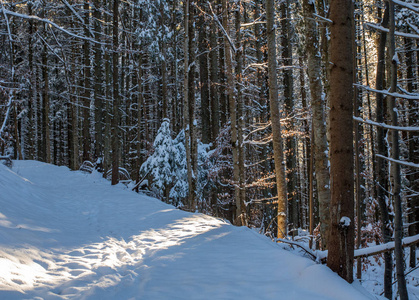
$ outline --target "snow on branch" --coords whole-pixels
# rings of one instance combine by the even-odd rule
[[[393,251],[395,246],[394,240],[393,242],[388,242],[388,243],[370,247],[360,249],[356,249],[354,253],[354,258],[366,257],[386,252]],[[402,241],[402,247],[407,247],[417,243],[419,243],[419,234],[410,237],[404,238]]]
[[[14,16],[20,18],[38,21],[43,22],[50,25],[67,34],[75,38],[89,41],[93,43],[104,45],[103,43],[99,42],[94,39],[78,35],[71,32],[51,21],[47,19],[41,18],[37,16],[29,15],[22,14],[8,10],[3,7],[2,6],[2,10],[4,14]]]
[[[92,37],[94,37],[94,34],[89,26],[86,24],[85,23],[83,19],[75,10],[72,5],[71,5],[65,0],[61,0],[72,12],[80,21],[83,25],[89,32]]]
[[[12,94],[9,98],[9,103],[8,101],[6,115],[3,122],[2,127],[0,129],[0,139],[4,141],[2,137],[2,135],[6,127],[7,122],[10,114],[13,98]]]
[[[406,8],[417,13],[419,13],[419,6],[417,4],[413,3],[409,3],[397,0],[392,0],[393,3],[405,8]]]
[[[405,161],[398,160],[391,158],[378,154],[376,154],[376,157],[379,157],[388,161],[402,165],[415,168],[419,168],[419,164],[417,164]]]
[[[372,23],[367,22],[369,23],[364,24],[369,27],[377,30],[380,31],[388,33],[389,31],[389,29],[379,25]],[[407,37],[405,38],[419,39],[419,35],[415,34],[403,33],[404,32],[395,31],[395,35],[398,36]]]
[[[240,27],[248,27],[258,24],[266,24],[266,21],[255,21],[248,23],[244,23],[240,24]]]
[[[354,259],[371,256],[386,252],[393,251],[395,247],[394,241],[391,242],[375,246],[358,249],[354,250]],[[297,246],[304,250],[314,261],[318,262],[325,263],[327,259],[328,251],[315,251],[298,242],[286,239],[279,239],[278,237],[277,241],[292,245]],[[419,243],[419,234],[413,236],[404,238],[402,241],[402,247],[408,247],[415,244]]]
[[[223,33],[226,37],[234,53],[238,52],[234,44],[231,39],[226,30],[222,25],[217,16],[213,10],[213,9],[210,3],[208,2],[207,2],[210,8],[212,15],[210,15],[211,18],[216,21],[216,22],[222,31]]]
[[[333,21],[318,14],[314,13],[313,12],[313,16],[317,18],[316,21],[322,21],[328,23],[333,24]]]
[[[369,120],[365,120],[359,117],[353,117],[353,119],[357,122],[375,126],[378,127],[390,130],[395,130],[409,132],[419,132],[419,127],[405,127],[388,125],[384,123],[380,123]]]
[[[353,85],[371,92],[379,93],[383,94],[387,96],[391,96],[396,98],[400,98],[410,100],[419,100],[419,96],[413,95],[409,95],[397,93],[393,93],[388,91],[389,90],[380,90],[374,89],[368,86],[357,84],[355,84]],[[419,34],[418,37],[419,39]]]

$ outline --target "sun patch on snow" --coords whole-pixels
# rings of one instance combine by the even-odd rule
[[[145,257],[156,255],[158,251],[181,245],[186,240],[220,227],[225,224],[218,219],[207,218],[197,215],[193,215],[181,219],[165,228],[156,230],[151,229],[130,237],[129,241],[109,237],[104,242],[90,244],[83,247],[69,250],[56,249],[50,253],[36,248],[4,248],[0,253],[0,290],[16,290],[22,292],[35,289],[46,288],[60,294],[77,295],[93,288],[104,288],[116,285],[120,282],[119,274],[121,270],[125,270],[140,264]],[[159,257],[159,259],[173,259],[177,257],[168,255]],[[74,282],[78,282],[78,287],[74,287]]]

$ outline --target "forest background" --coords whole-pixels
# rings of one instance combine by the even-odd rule
[[[418,235],[419,138],[418,134],[419,4],[408,1],[303,1],[244,0],[178,1],[174,0],[126,1],[76,1],[2,1],[0,21],[0,155],[21,159],[33,159],[77,169],[98,169],[115,184],[135,182],[133,189],[151,194],[182,209],[197,211],[227,219],[236,225],[254,227],[274,239],[302,235],[307,231],[312,248],[331,250],[336,243],[328,238],[349,233],[349,266],[353,263],[353,248],[395,241],[399,295],[403,296],[404,269],[402,247],[402,235]],[[392,298],[393,255],[387,251],[384,255],[385,270],[385,297]],[[334,193],[338,179],[346,180],[346,200],[337,200]],[[353,280],[351,268],[336,270],[349,281]],[[336,145],[347,147],[347,156],[338,158]],[[416,266],[415,247],[411,246],[409,266]],[[346,68],[345,80],[337,81],[338,71]],[[338,92],[346,93],[347,101],[336,102]],[[335,215],[333,208],[340,205],[348,210]],[[344,46],[336,42],[339,37],[346,38]],[[357,269],[359,278],[362,267],[360,258]],[[340,35],[336,24],[343,24]],[[341,60],[345,67],[337,68]],[[340,234],[329,234],[336,229]]]

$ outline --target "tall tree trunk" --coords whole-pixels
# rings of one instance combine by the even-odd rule
[[[184,96],[183,111],[183,122],[185,134],[185,144],[187,165],[188,185],[188,205],[190,210],[195,210],[194,195],[195,191],[193,189],[193,171],[191,155],[190,136],[190,130],[191,130],[189,122],[190,117],[189,112],[189,94],[189,53],[190,46],[189,45],[190,38],[189,37],[190,10],[190,5],[189,0],[186,0],[184,10],[184,28],[185,32],[184,41],[184,81],[183,92]]]
[[[102,93],[103,83],[103,79],[102,75],[103,71],[102,60],[102,52],[101,47],[99,43],[94,43],[94,72],[95,76],[94,87],[94,95],[95,137],[95,158],[97,159],[102,157],[103,153],[103,123],[104,109],[103,100],[104,94]],[[97,42],[101,42],[101,24],[100,26],[101,13],[100,8],[101,4],[101,0],[93,0],[94,8],[93,12],[94,24],[94,31],[95,37],[94,37]]]
[[[215,146],[215,141],[219,133],[220,129],[220,114],[219,91],[219,87],[218,89],[219,81],[219,76],[218,51],[217,47],[218,47],[217,39],[218,35],[217,26],[216,22],[211,22],[210,35],[210,58],[210,92],[211,114],[211,141]]]
[[[290,213],[289,215],[290,227],[292,227],[292,234],[295,235],[299,226],[298,209],[299,199],[297,191],[297,169],[296,153],[297,149],[295,136],[292,134],[286,137],[286,165],[287,183],[288,200],[289,204],[288,208]],[[289,19],[289,1],[287,0],[281,6],[281,28],[282,32],[281,37],[281,54],[284,67],[285,66],[292,66],[292,47],[290,31],[291,29],[291,25]],[[294,113],[294,96],[293,73],[292,68],[287,67],[283,72],[284,105],[286,115],[288,120],[287,125],[288,132],[292,132],[292,128],[295,126],[292,114]]]
[[[409,210],[408,218],[409,228],[409,237],[419,233],[419,195],[416,194],[419,189],[419,173],[416,169],[407,176],[409,183],[409,189],[417,195],[412,195],[408,202]],[[405,37],[404,41],[406,49],[406,74],[408,79],[407,86],[407,91],[413,93],[414,91],[414,84],[413,84],[415,77],[414,73],[413,46],[413,41]],[[418,132],[409,132],[409,161],[418,164],[419,162],[419,136]],[[409,100],[409,127],[418,126],[419,112],[418,101]],[[416,266],[416,245],[410,247],[410,267],[413,268]]]
[[[36,104],[35,75],[34,61],[34,57],[33,53],[34,51],[33,38],[34,28],[33,21],[29,19],[28,36],[28,57],[29,73],[30,79],[29,79],[28,102],[27,104],[28,112],[26,115],[27,120],[26,124],[26,128],[27,144],[25,154],[25,158],[31,160],[35,158],[35,132],[34,128],[35,124],[35,116],[34,112]],[[29,16],[32,15],[32,5],[33,5],[30,1],[27,6]]]
[[[243,134],[245,118],[244,113],[244,99],[242,90],[243,78],[242,69],[243,71],[244,49],[241,40],[241,14],[242,2],[240,0],[236,2],[235,19],[236,43],[237,52],[236,55],[236,76],[237,112],[236,116],[237,122],[237,140],[238,162],[238,167],[239,179],[238,183],[239,191],[239,196],[236,200],[236,216],[235,225],[240,226],[248,226],[248,219],[246,210],[245,199],[246,192],[245,181],[245,150],[243,142]]]
[[[42,123],[43,133],[42,148],[43,160],[47,163],[51,163],[50,135],[50,125],[49,110],[50,106],[49,97],[49,83],[47,51],[47,46],[45,41],[43,49],[41,56],[42,56],[42,77],[44,82],[44,86],[42,92]]]
[[[83,157],[83,161],[90,160],[90,113],[90,82],[91,78],[90,71],[90,44],[88,40],[85,40],[83,45],[84,57],[84,63],[83,67],[84,75],[84,88],[82,98],[83,96],[83,109],[82,107],[83,115],[82,139]],[[89,37],[89,30],[88,30],[90,18],[89,17],[90,12],[89,5],[89,1],[85,0],[84,5],[84,21],[85,25],[84,34]]]
[[[196,193],[198,164],[197,147],[198,147],[197,140],[197,123],[195,110],[196,110],[195,88],[197,75],[196,68],[196,47],[195,28],[196,8],[195,3],[191,2],[190,1],[189,14],[189,61],[188,89],[189,97],[188,95],[189,123],[190,145],[191,151],[192,181],[190,188],[191,193],[189,194],[191,206],[195,212],[197,208],[196,203],[197,199],[196,198],[197,194]]]
[[[311,98],[311,105],[313,117],[312,126],[314,140],[313,147],[315,166],[315,172],[319,204],[320,227],[322,242],[322,248],[325,249],[328,244],[328,233],[330,226],[330,215],[329,211],[330,199],[330,177],[328,165],[328,159],[327,155],[328,151],[325,114],[324,110],[326,99],[324,98],[323,89],[321,67],[321,58],[319,46],[319,35],[316,22],[313,18],[315,11],[315,7],[313,2],[308,0],[304,0],[303,3],[305,26],[306,42],[306,50],[308,57],[308,66],[307,70],[309,79]]]
[[[380,211],[384,243],[390,242],[392,237],[391,227],[388,208],[386,201],[385,189],[386,173],[386,169],[385,160],[378,156],[376,158],[377,189],[376,193]],[[385,63],[385,47],[387,38],[387,34],[384,32],[380,32],[379,43],[377,53],[376,89],[381,91],[384,87]],[[384,296],[389,299],[392,299],[392,280],[393,262],[391,253],[387,252],[384,255],[384,262],[385,266],[384,275]],[[384,122],[384,98],[382,93],[376,93],[376,121],[380,123]],[[377,126],[377,154],[382,155],[386,155],[385,136],[383,128]],[[382,27],[388,27],[389,15],[388,8],[388,4],[387,2],[382,23]]]
[[[278,198],[277,225],[278,223],[277,234],[278,238],[285,238],[287,235],[287,201],[286,178],[284,166],[284,161],[282,143],[282,135],[281,131],[278,92],[277,72],[276,49],[275,17],[275,9],[274,0],[266,0],[267,40],[268,54],[269,97],[272,128],[274,157],[276,179]]]
[[[219,72],[220,84],[219,88],[220,116],[220,122],[221,127],[225,126],[228,121],[229,112],[228,111],[228,98],[227,75],[225,69],[226,65],[225,56],[226,56],[225,51],[225,47],[221,46],[219,48],[219,66],[220,64]],[[218,4],[218,15],[221,15],[222,19],[224,18],[222,8],[222,0],[217,0]],[[223,40],[224,36],[221,30],[219,30],[219,39]],[[222,40],[219,44],[224,45]],[[221,21],[224,22],[224,20]]]
[[[355,186],[356,224],[357,224],[356,231],[356,249],[361,248],[361,233],[363,210],[363,203],[365,196],[364,190],[365,188],[365,181],[363,180],[364,168],[362,156],[363,150],[363,125],[358,122],[354,122],[354,138],[355,160]],[[360,29],[357,25],[360,23],[359,2],[356,3],[352,2],[352,14],[354,15],[352,28],[353,32],[352,36],[353,50],[353,79],[355,84],[362,84],[362,73],[360,69],[361,63],[361,57],[357,55],[361,52],[361,42]],[[354,85],[354,116],[359,118],[362,114],[362,89]],[[357,258],[357,278],[361,280],[362,274],[362,267],[361,258]],[[357,9],[357,13],[355,13],[355,9]]]
[[[162,39],[165,37],[161,37],[160,43],[161,55],[161,78],[162,82],[161,86],[162,104],[162,115],[163,119],[169,117],[168,112],[168,86],[167,71],[168,73],[167,66],[167,62],[166,47],[167,43]],[[164,25],[164,6],[163,1],[160,1],[160,25],[163,33]]]
[[[202,141],[204,144],[208,144],[210,140],[210,115],[211,117],[210,110],[209,88],[208,59],[208,50],[207,31],[208,31],[205,20],[205,17],[202,13],[198,15],[198,21],[197,26],[199,31],[198,38],[199,65],[200,81],[201,108],[202,132]],[[205,4],[203,4],[205,8]]]
[[[112,180],[111,182],[113,186],[119,182],[119,150],[120,146],[119,133],[119,107],[120,103],[119,86],[119,78],[118,55],[118,48],[119,44],[118,39],[118,12],[119,0],[113,0],[113,52],[112,56],[113,74],[113,112],[111,128],[112,127],[111,139],[112,157]]]
[[[330,56],[332,66],[330,72],[330,128],[331,190],[331,202],[330,206],[331,222],[329,238],[328,257],[327,263],[330,268],[350,283],[353,281],[354,231],[354,197],[353,184],[354,180],[353,167],[354,158],[353,143],[353,88],[352,19],[351,0],[333,0],[330,5],[331,33]]]
[[[390,174],[391,172],[393,201],[394,209],[394,233],[396,269],[398,292],[401,300],[407,300],[408,296],[404,271],[404,257],[402,245],[403,231],[402,206],[401,199],[401,176],[400,165],[397,163],[391,163]],[[398,60],[395,48],[395,17],[394,2],[389,0],[389,56],[391,60],[390,87],[390,93],[396,93],[397,89],[397,68]],[[399,160],[400,153],[399,144],[399,134],[398,130],[391,130],[391,157],[395,160]],[[398,121],[398,114],[396,106],[396,98],[393,96],[388,96],[387,98],[391,119],[392,126],[399,126]]]
[[[234,196],[236,208],[236,214],[237,214],[237,208],[240,204],[240,179],[238,142],[237,137],[238,137],[237,128],[237,120],[236,97],[234,89],[235,83],[233,73],[233,64],[232,60],[233,52],[227,36],[224,36],[224,46],[225,60],[226,66],[225,71],[227,79],[227,87],[229,102],[230,117],[231,131],[231,140],[233,159],[233,177],[235,196]],[[226,0],[222,0],[223,26],[228,35],[229,22],[228,15],[228,6]],[[236,218],[240,218],[240,215],[236,215],[234,219],[234,223],[237,224]]]

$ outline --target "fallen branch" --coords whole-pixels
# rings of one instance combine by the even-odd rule
[[[325,253],[327,256],[327,251],[323,251],[319,252],[320,251],[314,251],[298,242],[290,240],[278,238],[277,241],[285,243],[296,246],[300,248],[306,252],[314,261],[324,263],[326,262],[326,258]]]
[[[371,256],[394,250],[394,241],[388,243],[370,247],[359,249],[354,250],[354,259]],[[290,240],[277,238],[277,241],[289,244],[300,248],[306,252],[313,260],[317,262],[321,262],[322,264],[326,263],[327,259],[328,251],[314,251],[298,242]],[[402,247],[408,247],[415,244],[419,243],[419,234],[409,237],[402,239]]]
[[[355,250],[354,255],[354,259],[364,257],[366,257],[379,254],[386,252],[393,251],[395,246],[394,245],[394,241],[385,244],[369,247]],[[404,238],[402,241],[402,247],[408,247],[414,244],[419,243],[419,234],[410,237]]]

